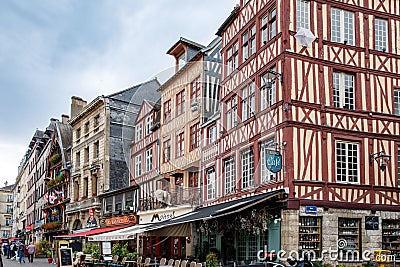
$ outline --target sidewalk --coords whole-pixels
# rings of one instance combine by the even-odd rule
[[[22,262],[20,265],[20,263],[15,261],[16,260],[12,260],[4,258],[3,259],[3,263],[4,267],[19,267],[24,266],[41,267],[45,267],[43,266],[49,267],[56,266],[58,265],[50,264],[48,263],[47,258],[34,258],[33,263],[29,263],[27,258],[25,258],[25,263]]]

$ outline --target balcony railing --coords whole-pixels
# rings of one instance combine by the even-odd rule
[[[164,208],[170,206],[177,206],[186,204],[194,206],[198,206],[200,199],[200,188],[194,187],[188,188],[177,187],[177,188],[168,190],[166,196],[168,196],[164,199],[157,198],[154,193],[144,197],[140,199],[140,203],[139,210],[143,211]]]
[[[77,211],[84,209],[88,209],[90,207],[94,207],[92,208],[98,207],[102,206],[101,205],[99,200],[98,197],[93,197],[89,198],[86,198],[82,200],[70,203],[66,206],[66,212],[69,213]]]

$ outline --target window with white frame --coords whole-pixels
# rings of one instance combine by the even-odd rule
[[[296,5],[296,24],[297,30],[300,28],[310,29],[310,1],[306,0],[297,0]]]
[[[266,166],[266,162],[267,150],[272,150],[274,149],[270,146],[273,144],[274,140],[272,139],[264,141],[260,145],[260,159],[261,169],[260,167],[261,173],[261,183],[272,181],[276,179],[276,174],[268,170]]]
[[[230,98],[227,102],[227,114],[226,112],[227,118],[227,122],[226,126],[227,130],[228,130],[236,126],[238,122],[237,113],[237,97],[235,94],[234,96]]]
[[[230,75],[238,66],[238,49],[239,47],[238,42],[235,42],[227,51],[227,75]]]
[[[387,35],[388,29],[388,24],[387,20],[375,18],[375,48],[376,50],[385,52],[388,51],[387,43],[387,39],[388,33]]]
[[[333,96],[334,106],[337,108],[354,109],[355,102],[354,89],[354,75],[346,73],[340,72],[333,72]]]
[[[358,151],[359,145],[358,143],[343,141],[336,141],[336,180],[339,182],[350,182],[355,183],[359,182],[359,155]]]
[[[176,137],[176,156],[177,158],[183,156],[184,156],[184,132],[180,132]]]
[[[152,121],[152,116],[148,116],[147,118],[146,116],[146,135],[149,135],[151,132],[152,123],[153,119]]]
[[[250,84],[245,87],[242,91],[242,121],[244,121],[254,115],[255,109],[255,86],[254,82],[251,82]]]
[[[242,163],[242,188],[246,188],[250,187],[254,185],[254,157],[253,150],[251,149],[247,149],[241,153]]]
[[[398,147],[398,156],[397,154],[398,158],[397,157],[398,164],[397,172],[398,182],[398,187],[400,187],[400,150]]]
[[[146,172],[148,172],[152,170],[152,163],[153,149],[151,148],[147,150],[146,151]]]
[[[142,124],[137,124],[139,125],[136,125],[135,129],[135,133],[136,141],[137,142],[141,140],[142,140]]]
[[[274,7],[262,18],[261,23],[261,45],[265,44],[274,37],[276,36],[277,29],[276,28],[276,8]]]
[[[400,89],[394,89],[394,94],[393,98],[394,104],[394,114],[396,115],[400,115]]]
[[[137,155],[135,159],[135,177],[139,177],[141,175],[142,171],[142,157],[141,155]]]
[[[342,9],[332,8],[331,11],[331,40],[334,42],[343,43],[349,45],[354,45],[354,13],[343,10]]]
[[[261,110],[263,110],[271,106],[276,103],[276,81],[274,76],[273,78],[271,73],[266,73],[260,76],[261,80],[260,83],[261,85],[260,89],[261,103]],[[275,71],[275,68],[271,68],[270,70]]]
[[[228,194],[234,191],[235,189],[235,170],[234,157],[230,157],[224,161],[224,168],[225,188],[225,194]]]
[[[214,168],[210,168],[206,170],[207,180],[207,200],[211,200],[215,198],[215,170]]]
[[[208,128],[208,136],[209,142],[207,143],[211,144],[215,142],[217,138],[217,126],[215,125],[213,125]]]
[[[246,61],[249,57],[255,53],[256,47],[256,29],[255,25],[252,25],[249,29],[249,30],[245,32],[242,36],[242,62]]]

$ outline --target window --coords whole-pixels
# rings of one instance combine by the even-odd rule
[[[7,205],[6,208],[6,213],[11,214],[13,213],[13,210],[11,205]]]
[[[336,141],[336,178],[338,182],[349,182],[356,183],[360,180],[358,179],[359,173],[359,168],[358,157],[359,159],[358,150],[358,144],[356,143],[341,141]]]
[[[331,8],[331,30],[332,36],[331,40],[334,42],[343,43],[349,45],[354,45],[354,13],[335,8]]]
[[[263,142],[262,142],[260,146],[260,152],[261,178],[261,183],[270,181],[275,180],[276,174],[273,173],[266,168],[266,160],[267,150],[272,148],[269,146],[275,141],[271,140],[268,140]]]
[[[139,125],[136,125],[135,130],[136,134],[135,132],[136,142],[137,142],[141,140],[142,140],[142,124],[137,124]]]
[[[76,167],[79,167],[80,165],[80,152],[77,152],[76,154],[75,161]]]
[[[153,149],[151,148],[146,151],[146,172],[148,172],[152,170],[152,161]]]
[[[86,147],[84,150],[84,161],[86,165],[89,161],[89,147]]]
[[[142,161],[142,157],[141,155],[137,155],[135,159],[135,177],[139,177],[140,176],[142,171],[141,172]]]
[[[99,141],[97,141],[94,143],[93,152],[93,156],[95,159],[99,157]]]
[[[200,77],[199,77],[192,81],[191,86],[191,96],[190,94],[191,103],[196,102],[198,102],[200,99],[200,92],[201,86],[200,81]]]
[[[398,187],[400,187],[400,149],[398,149],[398,160],[397,158],[398,162],[398,176],[397,174],[398,178]]]
[[[225,194],[227,194],[233,192],[235,188],[235,170],[234,159],[235,158],[231,157],[227,159],[226,159],[224,163],[224,167],[225,185]]]
[[[186,63],[186,56],[184,52],[180,57],[179,55],[178,62],[178,69],[181,69]]]
[[[192,150],[198,147],[199,147],[200,138],[200,134],[199,123],[198,123],[191,127],[190,128],[190,150]]]
[[[113,198],[112,196],[110,197],[105,198],[105,210],[106,214],[108,212],[112,212],[113,202]]]
[[[255,86],[254,82],[251,82],[250,84],[243,89],[242,90],[242,121],[244,121],[254,115],[255,107]]]
[[[230,75],[238,66],[238,42],[237,42],[233,44],[233,46],[228,49],[227,54],[227,75]]]
[[[198,172],[189,172],[189,187],[198,187],[199,183],[199,177]]]
[[[11,220],[11,218],[6,218],[6,226],[11,226],[12,225]]]
[[[396,115],[400,115],[400,89],[395,89],[394,92],[394,114]]]
[[[97,194],[97,183],[98,179],[97,175],[93,175],[91,176],[92,190],[92,196],[98,195]]]
[[[86,176],[83,180],[83,197],[89,197],[88,196],[88,179]],[[83,199],[85,198],[81,198]]]
[[[300,28],[310,29],[310,2],[307,0],[297,0],[296,7],[296,24],[297,30]]]
[[[122,205],[123,195],[121,194],[117,195],[115,197],[115,211],[122,211]]]
[[[274,37],[276,36],[277,29],[276,28],[276,8],[273,8],[262,18],[261,23],[261,31],[262,41],[261,45],[265,44]]]
[[[238,121],[237,120],[237,97],[235,94],[227,103],[227,126],[226,124],[227,130],[228,130],[232,128],[237,125]]]
[[[183,132],[179,134],[178,134],[176,138],[176,157],[180,157],[184,155],[184,132]]]
[[[375,21],[375,49],[379,51],[384,51],[382,52],[388,51],[387,42],[388,23],[387,20],[380,19],[376,18]]]
[[[215,198],[215,170],[214,168],[210,168],[206,170],[207,180],[207,200],[211,200]]]
[[[78,143],[79,141],[79,140],[81,137],[81,128],[78,128],[76,131],[76,137]]]
[[[134,192],[130,191],[131,192],[126,192],[125,195],[125,209],[130,209],[130,207],[134,207],[134,202],[133,204],[134,198]]]
[[[254,24],[242,37],[242,60],[243,62],[247,60],[250,56],[254,54],[256,49],[256,29]]]
[[[354,109],[354,76],[349,74],[338,72],[334,72],[333,75],[333,90],[334,106],[337,108]]]
[[[13,195],[7,195],[7,202],[13,202]]]
[[[209,144],[211,144],[215,142],[217,138],[217,129],[216,125],[213,125],[208,128],[208,134]]]
[[[261,76],[261,86],[260,90],[261,100],[261,110],[263,110],[271,106],[276,103],[276,82],[273,77],[272,79],[271,76],[273,74],[267,73]],[[271,68],[270,70],[275,71],[275,68]]]
[[[98,115],[94,117],[94,126],[95,128],[99,126],[100,122],[100,115]]]
[[[163,147],[163,162],[165,163],[169,161],[171,157],[171,142],[172,141],[168,140],[164,142]]]
[[[84,126],[85,134],[86,136],[89,132],[89,122],[86,122]]]
[[[242,152],[242,188],[245,188],[250,187],[254,185],[254,157],[253,150],[251,149],[245,150],[247,151]]]
[[[164,122],[166,122],[170,120],[171,118],[171,100],[167,100],[169,101],[164,102]]]
[[[146,135],[149,135],[151,132],[152,123],[153,119],[152,121],[152,116],[148,116],[147,118],[146,116]]]
[[[183,113],[184,113],[185,94],[185,90],[183,90],[177,94],[176,97],[176,102],[177,116]]]

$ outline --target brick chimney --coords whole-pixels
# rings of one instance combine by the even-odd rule
[[[70,115],[71,119],[73,118],[82,111],[85,106],[86,106],[87,102],[81,98],[76,96],[72,96],[71,99],[71,113]]]
[[[67,124],[69,119],[69,116],[65,114],[62,114],[61,116],[61,120],[63,124]]]

